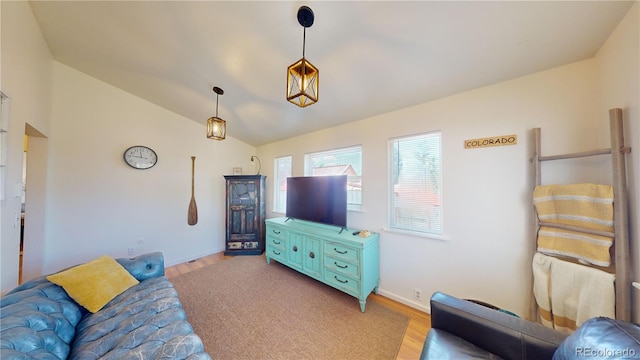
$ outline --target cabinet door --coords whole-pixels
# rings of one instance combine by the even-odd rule
[[[304,251],[303,247],[304,235],[294,232],[290,232],[288,237],[287,248],[286,255],[287,253],[287,261],[289,265],[296,268],[301,269],[303,268],[303,255]]]
[[[257,212],[257,185],[255,181],[247,180],[232,180],[230,184],[230,194],[228,195],[229,207],[229,241],[257,241],[259,228]]]
[[[306,236],[304,240],[304,262],[303,266],[305,271],[315,276],[320,277],[321,273],[322,265],[322,240],[317,238],[311,237]]]

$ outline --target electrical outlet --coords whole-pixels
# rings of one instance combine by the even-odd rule
[[[414,298],[418,300],[421,300],[421,290],[416,288],[414,288]]]
[[[128,255],[134,255],[134,248],[128,248]]]

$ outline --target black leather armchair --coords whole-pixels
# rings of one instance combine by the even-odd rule
[[[596,358],[605,359],[628,359],[640,357],[640,327],[636,324],[600,317],[588,320],[570,336],[532,322],[468,301],[453,297],[437,291],[431,298],[431,329],[427,335],[421,355],[421,360],[430,359],[533,359],[537,360],[550,359],[554,360]]]

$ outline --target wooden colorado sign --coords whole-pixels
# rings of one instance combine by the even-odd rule
[[[517,144],[517,135],[509,135],[497,136],[485,138],[474,139],[464,140],[464,148],[466,149],[486,147],[513,145]]]

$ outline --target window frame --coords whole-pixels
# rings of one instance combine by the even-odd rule
[[[388,159],[387,163],[388,169],[388,212],[387,227],[388,231],[430,238],[445,239],[444,230],[443,189],[442,178],[443,180],[443,174],[442,135],[441,131],[430,131],[416,134],[400,136],[388,139]],[[396,215],[395,208],[395,193],[396,187],[395,176],[394,145],[402,141],[422,138],[427,139],[437,137],[438,171],[438,177],[436,185],[438,188],[437,196],[438,208],[438,225],[435,229],[431,227],[407,226],[400,225],[394,220]],[[420,168],[421,171],[427,171],[426,162],[424,167]],[[429,214],[429,209],[425,207],[425,213]]]
[[[286,214],[286,195],[287,191],[285,186],[284,199],[282,204],[279,203],[282,202],[277,199],[280,194],[279,190],[280,182],[280,174],[279,170],[280,166],[280,161],[283,160],[288,159],[289,163],[289,175],[284,177],[284,181],[286,185],[286,178],[291,177],[292,167],[292,155],[287,155],[274,158],[274,171],[273,194],[273,207],[272,205],[273,212],[279,213]]]
[[[360,202],[348,202],[347,207],[347,211],[360,211],[363,205],[362,192],[363,192],[362,181],[363,177],[362,158],[363,156],[362,145],[356,145],[327,150],[306,153],[304,159],[304,176],[324,176],[322,175],[312,175],[312,158],[316,156],[321,156],[345,154],[349,153],[358,152],[360,157],[360,175],[348,176],[348,180],[357,177],[360,185]]]

